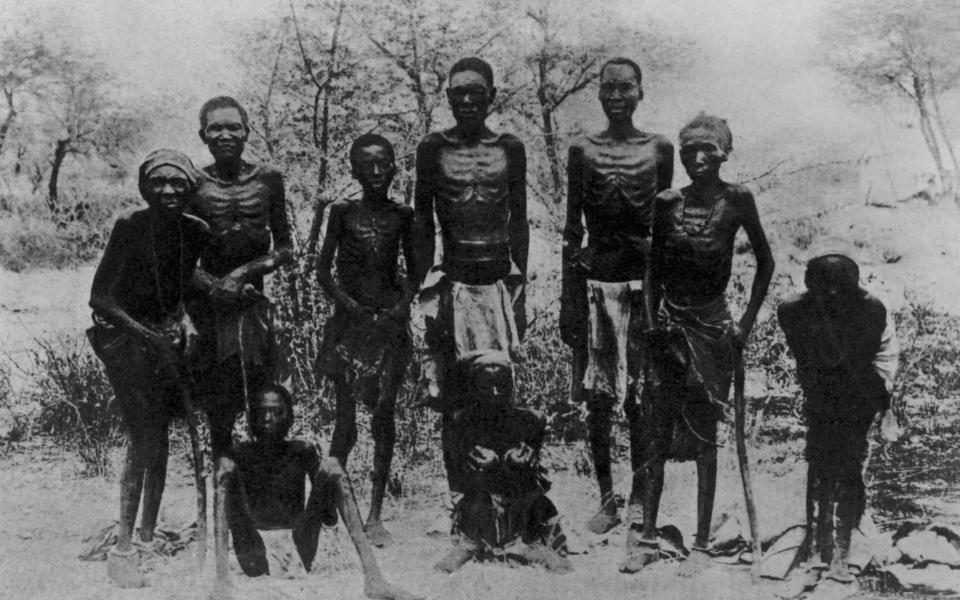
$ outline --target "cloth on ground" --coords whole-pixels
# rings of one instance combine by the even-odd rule
[[[643,308],[642,281],[614,282],[587,280],[588,311],[588,329],[587,362],[582,384],[584,390],[612,398],[619,402],[625,400],[630,390],[634,389],[642,368],[641,359],[641,333],[643,325]]]

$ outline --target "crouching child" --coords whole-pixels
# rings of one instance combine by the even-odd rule
[[[808,262],[805,278],[807,291],[782,303],[778,310],[779,321],[797,364],[797,375],[805,397],[804,412],[808,427],[805,452],[808,465],[806,500],[806,536],[803,553],[812,572],[826,571],[822,577],[845,583],[854,582],[848,563],[852,531],[858,526],[866,506],[865,487],[862,474],[868,447],[867,433],[878,413],[885,414],[890,406],[890,393],[897,368],[898,350],[892,319],[883,303],[859,287],[859,268],[854,260],[843,254],[824,254]]]
[[[546,431],[545,419],[534,412],[515,407],[512,401],[512,370],[509,354],[500,351],[482,350],[466,354],[458,362],[459,375],[466,384],[465,397],[469,399],[466,407],[454,412],[453,427],[459,447],[457,456],[466,457],[464,494],[454,507],[453,522],[455,546],[435,567],[440,571],[452,573],[470,560],[496,557],[514,559],[526,564],[539,564],[554,572],[566,572],[573,569],[565,556],[565,540],[558,523],[558,512],[546,495],[550,485],[540,464],[540,454]]]

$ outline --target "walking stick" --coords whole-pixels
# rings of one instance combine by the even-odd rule
[[[198,568],[201,572],[205,563],[207,540],[207,530],[206,507],[207,503],[206,488],[206,481],[204,473],[204,463],[200,445],[196,412],[196,408],[193,402],[190,387],[185,381],[184,372],[178,359],[174,357],[167,357],[166,363],[173,373],[177,383],[186,417],[191,448],[191,455],[194,473],[194,481],[197,495],[196,499],[197,515],[197,537],[198,541],[197,556]]]
[[[761,543],[748,460],[745,435],[746,405],[744,390],[745,384],[745,375],[742,351],[735,351],[734,390],[735,434],[736,447],[750,531],[752,539],[752,572],[755,578],[759,574],[762,557]]]

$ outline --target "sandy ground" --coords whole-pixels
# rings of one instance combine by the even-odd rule
[[[625,532],[622,526],[605,536],[584,535],[582,527],[597,503],[593,482],[565,468],[572,463],[569,452],[551,457],[554,486],[551,496],[566,519],[574,550],[574,573],[556,577],[538,568],[496,564],[470,564],[452,577],[436,573],[430,567],[448,550],[448,539],[426,535],[429,528],[441,513],[438,497],[419,493],[389,500],[386,510],[387,525],[398,541],[393,547],[376,552],[388,579],[428,598],[458,599],[673,598],[772,598],[779,584],[768,582],[752,585],[747,568],[715,565],[693,577],[678,577],[676,563],[659,563],[639,575],[621,575],[616,568],[623,557]],[[81,478],[75,455],[37,440],[0,448],[0,598],[98,599],[103,598],[205,598],[212,579],[212,550],[205,570],[199,574],[189,551],[148,565],[150,588],[120,591],[107,581],[105,564],[78,561],[82,539],[117,514],[117,478]],[[918,298],[955,314],[959,309],[960,279],[954,276],[960,252],[960,218],[955,208],[903,205],[895,209],[852,206],[823,217],[827,230],[850,232],[849,238],[864,244],[867,287],[895,306],[909,298]],[[33,340],[54,338],[61,334],[79,335],[89,322],[87,302],[93,266],[70,271],[34,271],[18,275],[0,270],[0,355],[13,362],[28,363]],[[324,532],[316,571],[308,574],[302,570],[285,535],[269,536],[273,576],[256,580],[236,576],[237,598],[363,598],[360,573],[347,533],[341,528]],[[802,519],[804,466],[796,440],[769,454],[757,453],[757,494],[762,496],[761,527],[771,529]],[[695,507],[693,465],[670,466],[661,521],[678,525],[689,541]],[[193,491],[182,448],[172,462],[160,522],[177,529],[193,519]],[[724,451],[716,516],[726,510],[741,514],[739,482],[731,450]],[[779,268],[800,285],[804,255],[775,240]],[[617,472],[619,492],[627,493],[628,472],[622,463]],[[547,253],[532,262],[548,273],[555,256]],[[406,486],[440,491],[440,480]],[[12,381],[14,392],[27,381]],[[358,492],[363,511],[365,492]]]
[[[753,586],[747,567],[715,565],[692,577],[677,577],[678,563],[662,562],[637,575],[621,575],[616,569],[624,554],[624,525],[601,537],[582,533],[582,526],[597,502],[591,481],[565,472],[555,472],[552,495],[565,519],[572,546],[574,573],[555,576],[539,568],[502,564],[469,564],[451,577],[432,571],[431,566],[445,554],[449,543],[443,536],[428,536],[429,525],[440,515],[439,501],[427,496],[389,500],[385,513],[387,524],[398,543],[376,553],[385,574],[392,581],[423,597],[443,599],[688,598],[770,598],[780,585],[769,580]],[[198,574],[191,551],[147,564],[150,587],[137,590],[119,590],[109,583],[104,562],[79,562],[81,539],[115,517],[118,489],[115,479],[77,477],[74,456],[38,441],[9,447],[0,460],[0,579],[6,583],[0,597],[61,599],[190,598],[206,597],[212,586],[212,545],[206,570]],[[244,578],[231,557],[237,598],[363,598],[360,571],[346,531],[341,527],[323,532],[317,570],[305,574],[284,531],[266,536],[273,576],[255,579]],[[762,474],[756,483],[768,500],[760,516],[764,528],[775,528],[800,516],[803,464],[797,463],[791,468],[777,468],[780,475]],[[687,535],[693,528],[695,470],[691,464],[670,465],[660,524],[674,523]],[[171,463],[171,471],[161,513],[161,524],[177,529],[192,520],[194,507],[192,484],[182,450]],[[717,511],[741,514],[739,485],[732,451],[723,455]],[[628,472],[622,466],[617,472],[618,488],[626,492]]]

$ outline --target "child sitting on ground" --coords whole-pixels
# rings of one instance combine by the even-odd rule
[[[514,558],[529,564],[540,564],[553,572],[567,572],[573,568],[565,557],[565,540],[559,528],[557,509],[545,495],[550,486],[539,461],[546,428],[545,420],[531,411],[514,407],[512,401],[512,369],[509,355],[503,351],[481,350],[466,354],[458,361],[457,368],[466,386],[467,406],[455,413],[453,423],[459,448],[455,455],[466,462],[465,494],[454,507],[453,524],[454,534],[460,536],[454,547],[435,567],[451,574],[472,558],[495,556]]]

